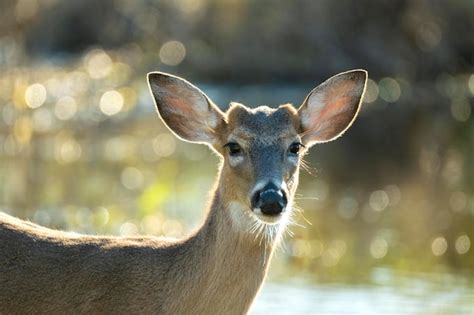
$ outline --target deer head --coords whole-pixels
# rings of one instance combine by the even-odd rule
[[[302,157],[309,148],[316,144],[331,141],[342,135],[354,121],[359,111],[367,80],[367,72],[363,70],[352,70],[332,77],[312,90],[298,109],[289,104],[273,108],[262,106],[252,109],[237,103],[231,103],[229,109],[224,113],[199,89],[182,78],[159,72],[149,73],[148,77],[150,89],[154,97],[158,113],[166,125],[177,137],[190,142],[205,143],[221,156],[222,160],[220,181],[218,188],[227,206],[221,211],[241,211],[238,215],[232,214],[234,220],[256,220],[267,225],[281,223],[288,219],[298,181],[299,168]]]

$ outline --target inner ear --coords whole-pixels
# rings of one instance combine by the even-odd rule
[[[211,144],[215,142],[219,127],[225,122],[224,115],[205,93],[184,79],[169,74],[158,72],[148,73],[149,87],[154,98],[157,110],[160,116],[168,128],[179,137],[185,140],[193,142],[199,142]]]
[[[298,111],[301,127],[301,133],[304,145],[310,146],[316,143],[327,142],[335,139],[340,136],[348,129],[355,119],[359,110],[365,89],[367,78],[367,72],[364,70],[354,70],[342,73],[332,77],[311,91]]]

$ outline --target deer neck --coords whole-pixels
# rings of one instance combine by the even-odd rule
[[[258,269],[266,269],[268,265],[275,244],[265,237],[263,232],[258,234],[252,231],[252,220],[249,220],[250,215],[243,205],[235,201],[227,201],[227,199],[222,197],[222,192],[218,190],[211,206],[209,215],[201,231],[207,237],[211,237],[215,236],[215,241],[214,246],[209,248],[213,257],[217,260],[226,261],[232,258],[232,261],[226,262],[239,265],[250,263]],[[235,259],[237,255],[240,259]]]
[[[206,313],[237,314],[242,314],[248,311],[264,280],[274,248],[274,243],[270,242],[262,236],[261,238],[249,232],[251,226],[245,223],[245,218],[237,217],[246,210],[239,208],[239,204],[232,201],[226,201],[225,194],[225,189],[217,188],[206,220],[202,227],[195,235],[193,239],[195,250],[199,254],[200,268],[195,268],[194,278],[199,280],[201,291],[196,293],[200,296],[199,300],[203,303],[193,306],[193,311]]]

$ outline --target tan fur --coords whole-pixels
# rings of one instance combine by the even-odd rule
[[[208,218],[201,229],[187,239],[176,243],[169,243],[153,237],[130,238],[82,236],[48,229],[2,214],[0,218],[0,237],[2,241],[0,249],[0,314],[20,313],[111,313],[128,314],[132,313],[191,314],[242,314],[247,312],[264,278],[272,248],[262,251],[257,241],[233,229],[225,229],[230,220],[217,192]],[[268,258],[264,264],[264,255]]]
[[[301,127],[301,114],[290,105],[283,105],[277,109],[262,107],[251,110],[241,105],[233,105],[225,115],[198,89],[185,80],[167,74],[157,73],[149,75],[151,89],[160,115],[170,129],[185,140],[208,143],[223,159],[206,220],[198,230],[185,239],[173,242],[154,237],[125,238],[106,236],[89,236],[53,230],[0,213],[0,314],[247,314],[264,280],[274,248],[286,226],[298,180],[299,156],[289,156],[288,147],[296,141],[300,141],[307,130]],[[270,180],[277,182],[288,197],[288,210],[271,224],[254,214],[250,205],[250,194],[261,182]],[[244,150],[238,165],[231,165],[225,143],[231,140],[239,142]],[[337,108],[349,106],[351,110],[341,111],[349,115],[342,120],[352,123],[355,114],[353,100],[350,105],[338,100]],[[348,128],[343,123],[328,136],[334,136]],[[330,112],[335,106],[329,103],[323,112]],[[340,124],[341,118],[339,113],[336,121]]]

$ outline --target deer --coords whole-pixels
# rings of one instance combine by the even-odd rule
[[[298,184],[300,164],[305,153],[313,145],[331,141],[341,136],[353,123],[360,109],[367,82],[367,72],[363,70],[351,70],[333,76],[312,90],[299,108],[287,103],[275,108],[265,106],[251,108],[238,103],[231,103],[227,111],[222,112],[203,91],[182,78],[162,72],[148,73],[148,83],[159,117],[175,136],[187,142],[206,144],[221,158],[218,174],[204,221],[200,226],[186,238],[173,240],[152,236],[123,237],[99,235],[84,235],[43,227],[0,212],[0,314],[26,313],[33,314],[94,314],[103,313],[126,314],[245,314],[249,312],[266,276],[273,253],[292,217],[295,192]]]

